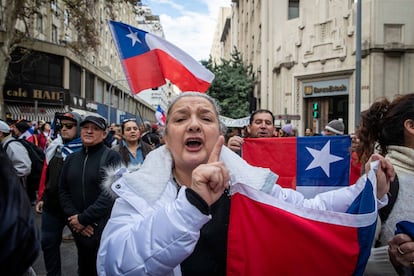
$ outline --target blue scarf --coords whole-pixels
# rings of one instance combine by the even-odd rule
[[[83,145],[83,144],[80,137],[78,137],[63,145],[62,150],[62,156],[64,160],[65,160],[68,155],[72,153],[76,152],[82,149]]]

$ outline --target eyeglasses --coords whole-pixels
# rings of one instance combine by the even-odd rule
[[[73,123],[61,123],[61,126],[62,128],[65,127],[70,130],[71,129],[76,125]]]

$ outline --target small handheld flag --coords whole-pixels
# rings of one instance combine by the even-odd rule
[[[165,113],[161,107],[162,106],[158,105],[155,114],[156,119],[159,125],[164,126],[166,122],[166,117]]]

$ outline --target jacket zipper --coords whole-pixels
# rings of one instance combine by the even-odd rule
[[[85,187],[85,182],[86,178],[85,175],[86,169],[86,165],[88,158],[88,150],[86,153],[86,157],[85,157],[83,165],[82,178],[82,191],[83,203],[84,207],[86,204]]]

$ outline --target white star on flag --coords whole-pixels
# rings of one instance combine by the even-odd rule
[[[314,168],[321,167],[322,169],[329,178],[330,176],[330,172],[329,168],[330,164],[344,159],[344,158],[330,154],[330,142],[328,139],[328,141],[320,151],[318,150],[307,147],[306,148],[313,157],[313,161],[312,161],[305,170],[309,170]]]
[[[131,39],[132,45],[133,48],[136,42],[142,43],[141,42],[138,37],[138,32],[133,32],[129,27],[130,34],[126,35],[127,37]]]

